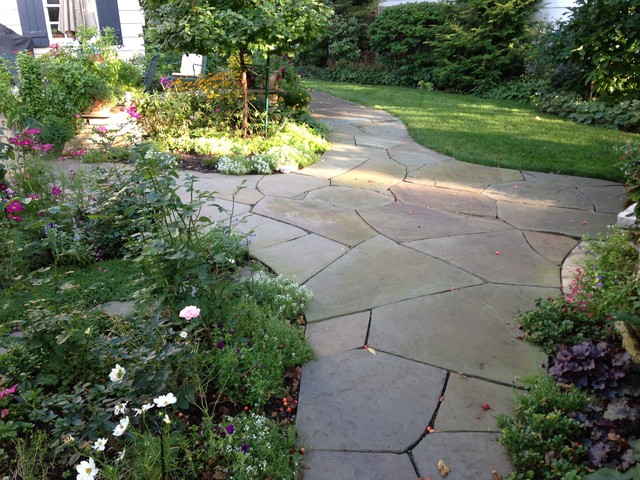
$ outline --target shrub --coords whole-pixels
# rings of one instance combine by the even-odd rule
[[[540,111],[571,119],[577,123],[602,125],[607,127],[636,132],[640,131],[640,100],[625,100],[615,104],[609,104],[596,100],[587,101],[575,94],[570,94],[562,92],[553,92],[551,93],[540,93],[533,98],[533,104]]]
[[[538,0],[459,0],[449,5],[444,15],[444,24],[436,30],[436,38],[428,43],[433,50],[437,63],[432,71],[435,85],[440,89],[470,92],[476,89],[496,85],[508,79],[520,76],[524,71],[524,45],[526,41],[526,30]]]
[[[499,416],[498,422],[502,430],[500,440],[512,460],[517,472],[508,477],[514,479],[546,479],[581,478],[577,475],[585,471],[584,467],[578,462],[586,456],[587,448],[580,443],[583,437],[584,427],[575,417],[587,407],[589,400],[586,395],[573,387],[560,388],[549,375],[538,378],[527,391],[517,397],[512,417]],[[564,477],[573,473],[573,477]]]
[[[622,397],[626,392],[621,387],[621,381],[629,371],[631,366],[630,355],[623,350],[605,342],[583,342],[573,346],[559,346],[549,373],[554,376],[557,382],[574,384],[577,388],[591,391],[602,397],[609,398]]]
[[[390,70],[395,70],[402,83],[408,85],[415,85],[419,81],[432,81],[431,70],[437,63],[433,48],[427,43],[435,39],[435,26],[440,25],[444,22],[444,13],[446,8],[444,3],[427,3],[409,3],[383,9],[371,24],[369,30],[371,50],[378,56],[378,62],[383,64]]]

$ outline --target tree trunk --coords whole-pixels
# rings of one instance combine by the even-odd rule
[[[240,51],[239,56],[240,67],[241,73],[241,83],[243,98],[242,126],[242,134],[244,138],[248,138],[248,126],[249,112],[248,91],[247,68],[245,61],[244,52]]]

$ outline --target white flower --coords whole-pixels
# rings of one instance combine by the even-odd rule
[[[148,410],[152,408],[153,408],[153,404],[149,403],[142,405],[142,407],[141,407],[143,412]]]
[[[107,439],[105,438],[98,438],[94,443],[92,447],[95,450],[100,451],[104,451],[107,443]]]
[[[116,404],[114,408],[114,414],[117,415],[125,414],[127,410],[127,403],[129,402],[124,402],[122,403]]]
[[[188,333],[185,331],[181,331],[179,335],[181,338],[186,339],[188,337]]]
[[[153,399],[154,403],[159,407],[161,408],[166,406],[177,402],[177,398],[172,394],[174,393],[169,393],[166,395],[162,395],[158,397]]]
[[[121,461],[124,457],[125,456],[126,448],[122,448],[124,449],[116,456],[115,461],[117,462]]]
[[[118,364],[116,364],[116,365],[111,371],[109,375],[110,380],[115,383],[117,383],[121,382],[126,372],[126,370]]]
[[[141,409],[137,408],[134,407],[133,410],[135,415],[133,416],[137,416],[141,414],[142,414],[143,411]]]
[[[114,436],[121,436],[126,430],[129,424],[129,417],[125,417],[120,420],[118,425],[116,425],[116,426],[113,433]]]
[[[83,461],[78,465],[77,465],[76,469],[78,473],[77,480],[93,480],[99,471],[99,470],[95,465],[94,459],[90,457],[88,460]]]
[[[168,414],[165,414],[163,418],[163,421],[168,424],[172,423],[171,422],[171,420],[168,415]]]
[[[200,310],[198,307],[191,305],[192,306],[187,306],[180,311],[179,316],[179,317],[184,319],[186,320],[190,320],[194,318],[197,318],[200,314]]]

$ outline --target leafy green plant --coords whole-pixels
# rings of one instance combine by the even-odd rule
[[[572,387],[560,388],[551,377],[541,376],[525,392],[517,397],[512,417],[499,416],[498,422],[502,430],[500,441],[513,461],[516,471],[508,477],[512,479],[555,479],[580,478],[579,474],[586,470],[580,463],[588,449],[580,443],[585,427],[574,417],[585,409],[589,401],[587,395]]]

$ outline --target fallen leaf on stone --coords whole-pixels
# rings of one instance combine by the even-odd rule
[[[482,405],[482,409],[486,411],[491,409],[490,405],[487,403],[483,403]]]
[[[376,355],[376,351],[371,347],[369,347],[368,346],[367,351],[370,353],[374,355]]]
[[[440,459],[438,462],[437,467],[440,472],[440,473],[443,478],[447,476],[451,473],[451,470],[444,461],[445,460]]]
[[[495,253],[496,255],[500,255],[502,253],[500,251],[496,251]]]
[[[502,480],[502,477],[496,470],[492,470],[492,480]]]

